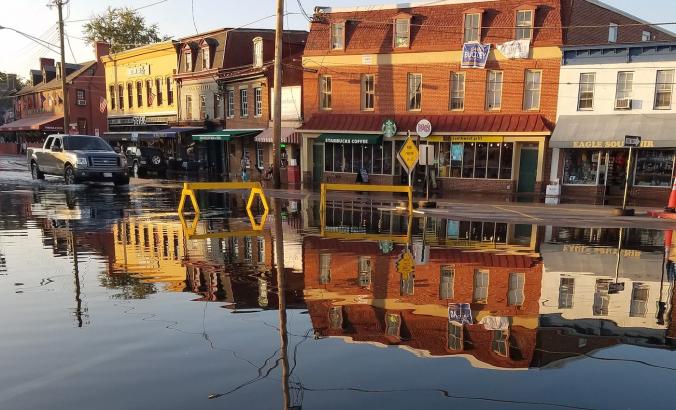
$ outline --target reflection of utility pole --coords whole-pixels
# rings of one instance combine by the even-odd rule
[[[71,251],[73,255],[73,269],[75,281],[75,291],[76,309],[75,313],[79,328],[83,327],[82,308],[81,288],[79,275],[78,258],[77,245],[75,231],[74,229],[69,229],[70,242],[71,246]]]
[[[618,283],[619,279],[619,273],[621,258],[623,240],[624,232],[624,228],[619,228],[619,233],[618,250],[616,263],[615,276],[615,283]]]
[[[280,344],[280,358],[282,365],[283,409],[290,409],[290,403],[289,370],[288,349],[287,320],[286,309],[286,280],[284,266],[284,244],[282,228],[281,207],[281,200],[276,197],[273,201],[276,259],[278,297]]]

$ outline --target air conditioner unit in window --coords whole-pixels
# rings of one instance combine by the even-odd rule
[[[85,106],[86,104],[86,100],[84,99],[78,99],[77,101],[77,105],[80,106]]]
[[[624,98],[626,99],[617,99],[616,102],[615,108],[618,109],[630,109],[632,108],[631,105],[632,100],[628,98]]]

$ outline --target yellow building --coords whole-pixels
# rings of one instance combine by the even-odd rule
[[[163,137],[176,138],[176,130],[167,130],[169,124],[177,122],[177,100],[175,96],[175,86],[172,76],[177,71],[177,55],[174,41],[163,41],[108,55],[102,58],[105,70],[108,123],[109,132],[105,136],[108,140],[136,141],[144,139],[157,139]]]

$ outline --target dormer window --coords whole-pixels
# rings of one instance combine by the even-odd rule
[[[345,36],[345,22],[335,23],[331,24],[331,50],[343,50],[345,41],[344,42]]]
[[[396,18],[394,24],[394,48],[406,48],[410,46],[410,16],[403,15]]]
[[[253,67],[263,67],[263,42],[261,37],[258,37],[253,40]]]
[[[469,12],[464,15],[464,43],[476,42],[480,42],[481,38],[481,17],[482,13],[477,11],[478,12]]]
[[[204,70],[209,69],[211,68],[210,63],[210,49],[208,45],[205,45],[202,49],[202,69]]]
[[[518,40],[526,40],[524,39],[532,40],[533,36],[534,14],[534,9],[524,9],[516,11],[516,30],[515,39]]]
[[[191,72],[192,70],[192,53],[191,51],[187,51],[184,53],[185,63],[185,71],[187,72]]]

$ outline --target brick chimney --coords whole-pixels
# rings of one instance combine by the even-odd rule
[[[101,57],[110,54],[110,44],[100,41],[98,41],[94,43],[94,49],[95,55],[97,62],[100,62]]]
[[[55,65],[55,60],[50,58],[40,58],[40,71],[44,71],[42,70],[46,67],[54,67]]]

